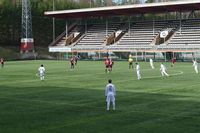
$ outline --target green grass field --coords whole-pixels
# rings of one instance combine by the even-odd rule
[[[16,62],[6,62],[5,67],[0,70],[0,133],[200,133],[200,75],[195,73],[191,63],[177,63],[172,69],[169,63],[165,63],[168,68],[170,77],[161,77],[159,69],[159,63],[155,63],[156,69],[151,71],[148,61],[140,63],[141,68],[142,80],[138,81],[134,70],[128,70],[128,62],[115,62],[113,72],[108,74],[104,72],[104,63],[99,61],[90,62],[82,61],[78,62],[78,66],[73,70],[69,70],[69,62],[63,61],[20,61]],[[116,111],[106,111],[106,106],[104,92],[105,86],[110,77],[117,88],[116,107]],[[46,78],[43,82],[36,76],[37,70],[40,64],[44,64],[46,71]]]

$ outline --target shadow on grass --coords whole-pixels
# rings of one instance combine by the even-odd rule
[[[191,133],[200,131],[200,106],[198,98],[189,97],[177,95],[170,95],[150,93],[139,93],[118,91],[116,99],[116,111],[105,111],[105,101],[104,90],[99,90],[83,88],[72,88],[51,86],[33,87],[13,87],[1,86],[0,103],[0,132],[5,133],[67,133],[65,132],[74,133],[105,133],[109,132],[120,133],[148,133]]]

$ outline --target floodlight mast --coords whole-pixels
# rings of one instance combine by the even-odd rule
[[[34,52],[34,41],[32,33],[32,22],[31,7],[30,0],[22,0],[22,21],[21,25],[22,30],[21,37],[21,47],[20,52],[23,53]]]

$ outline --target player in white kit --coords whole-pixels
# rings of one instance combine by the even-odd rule
[[[150,65],[152,69],[155,69],[153,62],[153,59],[150,58],[149,61],[150,61]]]
[[[161,63],[160,68],[160,69],[162,76],[166,76],[164,75],[169,76],[169,75],[166,71],[166,66],[165,65]]]
[[[42,64],[38,69],[39,74],[40,78],[40,80],[44,80],[45,70],[44,66]]]
[[[107,105],[107,109],[108,111],[110,107],[110,103],[112,102],[113,108],[114,111],[115,109],[115,101],[116,91],[115,87],[112,83],[112,80],[110,79],[109,78],[108,83],[106,86],[105,93]]]
[[[137,62],[136,64],[136,68],[137,78],[139,81],[141,78],[140,70],[140,66]]]
[[[199,73],[198,70],[198,64],[196,60],[193,60],[193,65],[194,69],[197,74]]]

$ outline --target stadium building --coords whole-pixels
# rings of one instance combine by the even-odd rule
[[[52,42],[49,47],[49,52],[77,52],[81,53],[88,52],[128,52],[135,53],[135,55],[144,59],[150,54],[153,53],[154,58],[159,55],[161,58],[168,59],[175,56],[178,58],[185,58],[184,56],[195,58],[199,55],[200,47],[200,0],[191,0],[189,1],[180,1],[166,2],[152,3],[128,5],[115,6],[80,9],[55,11],[50,11],[44,12],[45,16],[58,19],[62,19],[66,21],[65,31]]]

